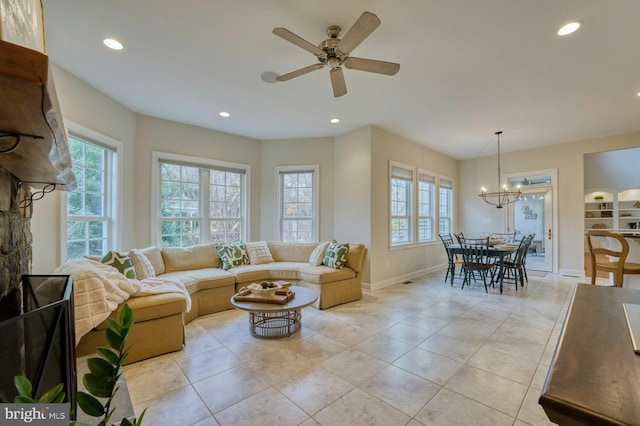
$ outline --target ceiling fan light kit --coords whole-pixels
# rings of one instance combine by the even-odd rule
[[[508,186],[505,183],[500,191],[500,189],[496,192],[487,192],[486,188],[481,188],[481,192],[478,196],[482,198],[483,201],[491,205],[495,205],[499,209],[503,208],[503,206],[513,203],[521,197],[521,192],[519,184],[516,190],[510,190]],[[498,165],[497,169],[498,179],[498,189],[501,185],[500,146],[500,135],[504,132],[498,131],[494,133],[497,135],[498,142]]]
[[[315,55],[319,63],[308,66],[276,77],[277,81],[286,81],[327,66],[330,68],[330,78],[334,96],[339,97],[347,93],[346,84],[342,67],[362,71],[370,72],[393,76],[399,71],[400,64],[369,59],[350,57],[350,53],[380,25],[381,21],[376,15],[370,12],[364,12],[347,32],[342,39],[338,38],[341,31],[340,26],[331,26],[327,28],[327,35],[330,37],[316,46],[285,28],[274,28],[273,33],[278,36]]]

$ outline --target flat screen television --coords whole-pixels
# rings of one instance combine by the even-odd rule
[[[69,403],[71,416],[75,420],[76,402],[76,390],[75,333],[73,299],[73,280],[71,275],[24,275],[20,285],[0,300],[0,364],[2,371],[0,378],[0,402],[12,403],[17,393],[13,381],[15,376],[21,375],[27,377],[32,383],[36,400],[47,391],[60,383],[64,383],[65,401]]]

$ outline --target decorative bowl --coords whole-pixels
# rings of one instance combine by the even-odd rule
[[[248,288],[251,292],[253,295],[261,297],[273,297],[278,289],[278,287],[264,288],[259,284],[254,283],[254,284],[249,285]]]

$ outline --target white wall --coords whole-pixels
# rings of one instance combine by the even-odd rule
[[[320,222],[319,237],[320,242],[334,237],[334,219],[333,215],[334,207],[333,191],[334,173],[333,157],[334,153],[333,138],[309,138],[305,139],[279,140],[262,141],[260,154],[261,172],[259,187],[261,196],[260,213],[260,232],[258,240],[276,240],[277,212],[276,200],[277,182],[275,166],[304,165],[318,165],[320,178],[319,209]]]
[[[636,187],[640,186],[639,170],[640,166],[640,148],[616,150],[584,155],[584,171],[585,169],[584,184],[585,190],[602,189],[625,188]]]
[[[64,119],[69,120],[121,142],[123,146],[122,158],[123,182],[130,182],[134,181],[135,162],[136,114],[59,67],[53,66],[53,73],[56,90]],[[51,273],[61,262],[60,253],[61,192],[55,192],[47,195],[42,199],[34,202],[31,226],[33,237],[33,264],[32,273],[37,274]],[[123,220],[121,229],[122,243],[117,249],[131,247],[135,243],[134,232],[136,225],[135,220]],[[124,206],[134,206],[135,191],[124,191],[122,201]],[[126,209],[127,217],[135,216],[135,212]]]
[[[558,272],[570,274],[583,274],[584,196],[584,173],[583,158],[585,154],[640,146],[640,132],[621,135],[579,141],[501,155],[502,174],[507,174],[535,170],[558,168],[558,197],[559,221],[556,232],[559,239]],[[492,206],[486,204],[477,196],[482,185],[495,185],[496,156],[461,161],[459,169],[459,230],[473,234],[503,222],[503,213]]]

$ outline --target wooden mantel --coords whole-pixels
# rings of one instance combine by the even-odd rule
[[[21,181],[36,188],[40,188],[49,184],[56,184],[58,189],[75,190],[76,181],[72,171],[72,166],[67,139],[57,98],[47,55],[38,51],[0,40],[0,151],[11,151],[0,154],[0,166],[15,176]]]

